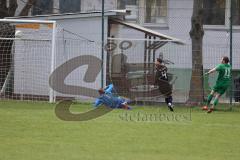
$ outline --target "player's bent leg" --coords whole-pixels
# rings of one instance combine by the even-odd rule
[[[213,89],[209,95],[208,94],[207,100],[207,104],[201,108],[203,109],[201,110],[208,110],[208,107],[211,102],[213,97],[214,97],[215,92]]]
[[[120,107],[120,108],[124,109],[129,110],[132,108],[128,106],[126,102],[125,104],[121,104]]]
[[[213,94],[209,94],[207,100],[207,105],[209,105],[210,104],[212,99],[214,95]]]
[[[210,94],[208,96],[207,101],[207,105],[209,105],[210,104],[213,97],[215,93],[215,91],[213,89]]]
[[[166,102],[169,109],[169,110],[173,112],[174,111],[173,108],[172,100],[172,96],[171,95],[169,96],[166,98],[165,97],[165,102]]]
[[[214,108],[218,103],[219,99],[221,95],[222,94],[217,93],[214,100],[212,108],[213,107]]]
[[[128,100],[122,98],[121,101],[118,102],[120,102],[117,108],[120,108],[129,110],[132,108],[128,106]]]
[[[221,95],[222,94],[217,93],[213,102],[213,103],[212,107],[208,109],[207,113],[212,113],[210,112],[214,111],[215,106],[218,104],[219,99]]]

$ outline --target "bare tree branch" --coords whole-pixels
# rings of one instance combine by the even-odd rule
[[[20,13],[19,16],[27,16],[29,12],[29,10],[33,7],[36,2],[36,0],[28,0],[27,4],[26,4]]]
[[[18,7],[17,0],[11,0],[9,1],[9,5],[8,12],[9,16],[14,16],[17,8]]]

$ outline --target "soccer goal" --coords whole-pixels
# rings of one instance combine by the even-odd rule
[[[33,20],[11,19],[0,19],[0,99],[38,100],[49,100],[50,103],[55,101],[54,91],[49,87],[49,75],[53,72],[55,64],[55,52],[56,22],[54,21]]]

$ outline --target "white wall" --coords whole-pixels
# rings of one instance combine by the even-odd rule
[[[192,68],[191,45],[191,39],[189,33],[191,29],[191,18],[193,10],[193,0],[168,0],[168,21],[167,26],[162,27],[157,25],[153,26],[144,26],[146,27],[164,34],[178,38],[186,42],[187,45],[183,46],[167,45],[161,48],[160,51],[164,53],[164,57],[173,61],[175,65],[171,67],[180,68]],[[209,69],[220,63],[221,57],[225,55],[230,56],[229,45],[230,47],[229,32],[229,26],[220,26],[222,27],[216,26],[217,27],[212,26],[211,28],[204,26],[203,49],[203,58],[204,68]],[[239,25],[237,30],[236,27],[233,31],[233,54],[233,69],[240,69],[240,64],[239,62],[240,58],[239,54],[240,50],[239,44],[240,38],[240,28]],[[138,32],[125,28],[121,32],[121,36],[128,38],[144,38],[144,35]],[[144,0],[139,0],[142,2]]]
[[[101,17],[95,17],[91,18],[71,19],[58,20],[57,23],[63,28],[74,33],[91,40],[95,42],[89,42],[78,37],[70,34],[65,34],[65,36],[70,35],[72,39],[66,39],[65,49],[64,51],[64,46],[61,40],[61,38],[59,38],[59,43],[61,43],[57,46],[62,47],[57,49],[57,66],[58,66],[65,62],[65,61],[78,56],[83,55],[93,55],[100,59],[101,59],[102,50],[101,49],[101,25],[102,25],[101,21]],[[99,73],[97,77],[95,82],[89,83],[83,81],[83,77],[86,71],[87,67],[88,66],[83,66],[75,70],[66,78],[65,83],[67,84],[79,86],[86,86],[93,89],[99,89],[101,86],[101,73]],[[105,38],[106,40],[107,30],[107,19],[105,22]],[[106,82],[105,77],[107,76],[104,76],[104,83]],[[78,39],[79,40],[74,40],[74,39]],[[104,71],[104,75],[106,75],[105,73]]]
[[[16,41],[14,57],[14,93],[19,94],[42,95],[48,95],[50,87],[49,86],[49,79],[51,68],[51,42],[25,41]],[[101,60],[101,37],[102,39],[101,26],[102,26],[101,17],[89,17],[87,18],[78,18],[60,19],[56,20],[58,25],[58,33],[56,51],[56,68],[65,62],[72,58],[82,55],[92,55],[97,57]],[[83,86],[88,87],[94,89],[99,89],[101,86],[101,73],[99,73],[97,77],[95,82],[89,83],[83,81],[84,75],[87,69],[87,66],[81,66],[68,75],[65,80],[65,84],[77,86]],[[51,39],[51,30],[46,31],[45,35],[39,36],[37,29],[27,36],[27,33],[24,34],[24,38],[31,39],[36,39],[40,38],[47,39]],[[107,17],[105,17],[105,40],[107,33]],[[64,32],[65,42],[63,38],[63,29],[71,32],[75,34],[75,35]],[[84,37],[95,42],[89,42],[80,38],[79,36]],[[59,93],[56,94],[59,96],[72,96]],[[52,17],[42,17],[42,19],[46,19],[50,20]],[[104,65],[104,77],[106,74]],[[104,78],[104,85],[106,80],[105,78]]]

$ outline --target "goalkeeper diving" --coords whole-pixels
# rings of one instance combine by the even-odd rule
[[[114,109],[117,108],[126,109],[130,109],[132,108],[128,106],[128,103],[130,103],[130,100],[119,96],[115,93],[114,94],[114,90],[115,92],[113,84],[110,84],[103,89],[103,88],[101,88],[98,90],[100,97],[98,97],[95,101],[94,106],[97,107],[101,105],[105,105],[106,106]]]

